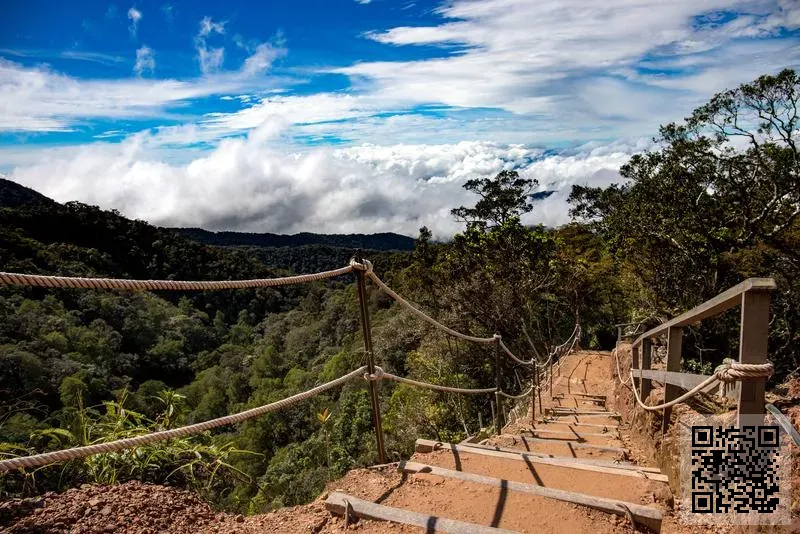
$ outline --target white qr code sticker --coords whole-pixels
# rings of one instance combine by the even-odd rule
[[[686,524],[775,525],[789,524],[791,520],[791,459],[787,435],[771,417],[745,416],[738,422],[725,421],[717,417],[701,417],[683,421],[681,427],[681,521]]]

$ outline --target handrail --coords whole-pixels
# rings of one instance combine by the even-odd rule
[[[652,329],[639,336],[631,345],[638,346],[646,339],[650,339],[675,327],[681,327],[693,324],[723,312],[739,304],[741,294],[750,291],[772,291],[777,287],[773,278],[749,278],[711,299]]]
[[[745,414],[763,415],[765,411],[765,381],[772,374],[773,366],[767,360],[770,297],[769,292],[775,290],[777,286],[773,278],[749,278],[680,315],[642,334],[632,344],[631,387],[639,405],[648,410],[664,410],[661,429],[665,432],[670,419],[671,406],[687,399],[717,380],[741,380],[738,396],[738,413],[740,422]],[[679,396],[680,385],[674,376],[680,374],[683,331],[684,327],[717,315],[736,306],[741,306],[739,354],[738,361],[730,360],[726,371],[719,368],[701,384],[686,394]],[[655,406],[644,405],[652,386],[652,376],[645,376],[645,372],[650,369],[652,356],[652,338],[666,333],[667,345],[667,361],[664,376],[664,402]],[[732,370],[736,376],[724,376]]]

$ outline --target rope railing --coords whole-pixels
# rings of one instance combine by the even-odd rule
[[[303,392],[272,403],[234,414],[178,428],[150,433],[139,436],[74,448],[29,456],[13,458],[0,461],[0,472],[7,472],[21,468],[32,468],[82,458],[93,455],[105,453],[111,453],[168,440],[185,437],[202,433],[213,428],[231,425],[291,406],[299,402],[341,385],[354,378],[361,376],[366,369],[366,365],[336,379]]]
[[[446,326],[436,320],[414,306],[384,283],[373,271],[372,263],[365,259],[362,264],[352,260],[350,265],[353,269],[362,270],[380,289],[394,300],[413,314],[424,321],[454,337],[467,341],[483,344],[491,344],[497,342],[496,337],[489,337],[485,338],[473,336],[461,333]]]
[[[762,364],[744,364],[727,359],[722,365],[718,366],[714,373],[707,379],[676,399],[654,406],[649,406],[643,403],[635,382],[633,369],[630,370],[631,388],[638,404],[644,409],[650,411],[656,411],[671,407],[692,398],[710,386],[718,382],[732,382],[755,378],[769,378],[774,372],[773,364],[769,362]]]
[[[439,385],[401,377],[387,372],[370,360],[370,365],[363,366],[343,376],[308,390],[275,402],[230,415],[173,429],[153,432],[128,438],[28,456],[0,460],[0,474],[23,468],[33,468],[87,457],[92,455],[110,453],[203,433],[211,429],[234,424],[288,407],[360,376],[370,382],[386,380],[436,391],[463,394],[493,394],[511,399],[521,399],[533,393],[537,386],[532,386],[524,393],[513,395],[502,391],[499,387],[471,389]],[[23,274],[0,272],[0,285],[29,286],[51,288],[78,288],[185,291],[270,287],[311,282],[335,277],[361,270],[383,291],[399,304],[421,319],[452,336],[467,341],[483,344],[496,344],[516,363],[527,366],[535,365],[535,360],[526,361],[519,358],[506,346],[499,334],[484,338],[463,334],[444,325],[423,312],[387,286],[373,271],[371,261],[358,262],[354,259],[345,267],[329,271],[271,279],[216,281],[137,280],[104,278],[92,278]],[[576,325],[569,339],[553,349],[546,362],[538,364],[545,367],[545,373],[554,371],[552,366],[547,370],[546,366],[556,357],[560,360],[561,355],[571,351],[580,336],[580,325]],[[378,411],[375,416],[379,421],[380,415]],[[373,358],[369,350],[368,358]]]
[[[104,278],[91,278],[26,274],[0,272],[0,285],[13,286],[30,286],[52,288],[113,289],[128,290],[200,291],[269,287],[307,283],[336,277],[352,272],[353,267],[349,265],[338,269],[314,273],[277,278],[242,280],[212,281],[141,280]]]
[[[364,379],[370,381],[385,380],[389,380],[427,389],[445,392],[467,394],[483,394],[494,393],[498,390],[495,388],[469,389],[446,386],[424,382],[402,377],[386,372],[380,367],[376,365],[374,374],[364,373]]]

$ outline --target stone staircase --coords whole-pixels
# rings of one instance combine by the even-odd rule
[[[359,518],[392,522],[369,524],[368,531],[480,533],[515,532],[606,532],[661,531],[663,510],[657,503],[659,496],[669,492],[668,479],[658,468],[631,464],[621,440],[620,415],[608,410],[606,393],[613,390],[609,363],[611,354],[577,352],[565,359],[550,391],[542,391],[542,414],[537,403],[537,418],[532,422],[530,416],[504,428],[504,432],[480,443],[466,442],[450,444],[418,439],[413,457],[396,465],[403,474],[402,482],[376,502],[339,492],[329,494],[325,504],[328,510],[351,519]]]

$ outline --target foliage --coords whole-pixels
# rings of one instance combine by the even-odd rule
[[[800,275],[800,257],[797,253],[800,209],[800,169],[796,144],[798,120],[797,103],[800,93],[800,79],[793,70],[785,70],[775,76],[763,76],[753,82],[719,94],[698,109],[684,122],[662,126],[657,149],[633,157],[620,171],[627,182],[605,188],[574,187],[571,196],[574,215],[590,222],[620,262],[631,271],[647,297],[640,304],[653,316],[672,315],[706,300],[749,276],[773,276],[780,286],[773,299],[777,323],[771,330],[771,353],[781,375],[800,364],[795,348],[800,322],[798,282]],[[697,351],[705,345],[718,347],[718,360],[735,349],[724,341],[737,338],[729,328],[711,326],[697,331],[698,342],[687,348]]]

